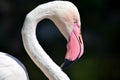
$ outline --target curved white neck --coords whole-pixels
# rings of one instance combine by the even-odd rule
[[[49,18],[50,20],[50,15],[51,13],[48,8],[50,7],[45,8],[40,6],[38,6],[38,7],[29,13],[26,17],[22,30],[22,37],[25,48],[27,52],[31,58],[35,63],[43,72],[48,78],[48,79],[53,80],[70,80],[67,75],[63,72],[57,64],[53,62],[53,61],[46,53],[38,42],[36,36],[36,27],[38,22],[45,18]],[[46,6],[45,4],[44,6]],[[45,10],[47,11],[44,11]]]

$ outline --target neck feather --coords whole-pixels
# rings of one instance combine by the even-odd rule
[[[27,52],[30,57],[34,62],[43,72],[50,80],[69,80],[68,76],[63,72],[57,64],[53,62],[53,61],[46,53],[41,46],[37,40],[36,35],[36,27],[38,22],[45,18],[49,18],[50,17],[49,14],[49,10],[48,12],[42,11],[45,9],[46,11],[46,8],[45,8],[38,6],[37,8],[32,11],[26,16],[24,24],[22,30],[22,37],[24,46]]]

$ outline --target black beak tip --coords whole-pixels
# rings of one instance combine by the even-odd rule
[[[66,58],[64,62],[61,66],[61,69],[64,70],[68,68],[74,61],[71,61],[67,59]]]

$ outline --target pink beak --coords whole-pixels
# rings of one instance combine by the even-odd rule
[[[71,64],[80,58],[83,54],[84,50],[84,46],[81,33],[80,32],[80,28],[77,24],[76,22],[73,27],[73,29],[70,35],[69,40],[67,44],[67,50],[65,58],[65,62],[61,65],[61,68],[64,69],[66,68]]]

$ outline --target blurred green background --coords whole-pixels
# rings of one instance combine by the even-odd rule
[[[84,54],[81,58],[65,71],[71,79],[72,80],[120,80],[120,40],[119,42],[120,36],[119,38],[120,30],[120,15],[119,0],[69,0],[72,2],[78,7],[81,17],[81,22],[82,32],[85,48]],[[51,1],[49,0],[0,0],[0,51],[8,53],[14,56],[20,60],[26,67],[30,78],[30,80],[48,80],[44,75],[36,66],[29,57],[25,51],[22,43],[21,34],[21,29],[24,21],[25,15],[33,9],[40,4]],[[64,60],[64,56],[66,51],[66,41],[65,39],[58,30],[53,23],[49,20],[43,20],[38,24],[37,31],[37,36],[40,43],[45,50],[55,62],[59,65],[61,65]]]

